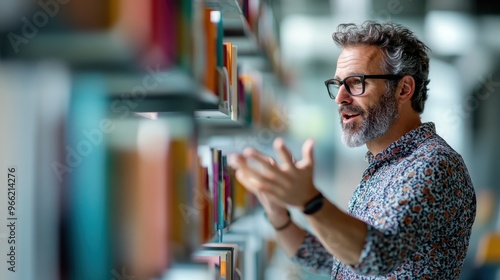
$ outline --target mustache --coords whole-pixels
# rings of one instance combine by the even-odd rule
[[[339,114],[345,111],[352,112],[350,113],[360,114],[361,116],[365,115],[365,110],[364,110],[360,107],[349,104],[350,105],[343,105],[338,108],[338,110]]]

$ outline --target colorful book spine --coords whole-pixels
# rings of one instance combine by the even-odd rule
[[[125,39],[126,45],[132,50],[140,56],[144,55],[148,52],[152,52],[153,48],[157,46],[158,39],[154,33],[157,27],[156,24],[159,23],[157,16],[154,12],[158,10],[158,7],[153,6],[158,4],[151,0],[146,0],[139,3],[133,0],[112,0],[113,3],[110,16],[116,19],[116,24],[114,25],[114,29],[120,36]],[[159,56],[154,58],[157,63],[161,60]]]
[[[179,36],[178,40],[179,44],[178,48],[179,54],[179,65],[183,68],[191,72],[193,67],[193,63],[192,59],[194,50],[193,47],[192,28],[193,30],[193,1],[181,1],[180,8],[179,29],[178,36]]]
[[[239,111],[238,102],[238,79],[239,81],[238,72],[238,61],[237,46],[227,41],[224,45],[224,66],[227,70],[229,83],[229,88],[226,93],[225,100],[228,104],[229,112],[231,119],[238,120],[238,109]]]
[[[200,239],[200,243],[208,242],[213,234],[211,230],[211,219],[212,221],[211,210],[212,206],[211,202],[211,198],[210,194],[208,190],[208,169],[202,165],[201,159],[202,158],[198,157],[198,183],[197,188],[195,194],[195,207],[201,212],[200,227],[199,225],[200,233],[199,237]]]
[[[240,217],[246,212],[248,203],[248,198],[247,200],[248,193],[240,181],[238,181],[235,177],[234,170],[231,169],[230,175],[233,177],[234,186],[233,184],[234,194],[234,216],[235,218]]]
[[[160,276],[163,271],[169,266],[169,256],[170,242],[168,242],[168,232],[174,229],[175,225],[169,224],[172,217],[168,217],[170,213],[167,209],[168,205],[167,180],[166,172],[167,164],[166,150],[168,145],[168,132],[164,123],[160,120],[142,120],[139,125],[138,138],[138,183],[136,187],[136,200],[137,210],[134,217],[136,217],[135,240],[135,248],[133,256],[133,267],[135,267],[136,276],[141,279],[148,279]]]
[[[220,17],[216,18],[217,29],[216,48],[216,54],[217,62],[216,66],[221,69],[224,65],[224,57],[223,40],[224,36],[223,19],[221,15]]]
[[[94,134],[102,136],[92,140],[88,139],[83,131],[90,135],[89,128],[110,128],[106,116],[108,108],[105,98],[105,86],[103,77],[97,74],[80,75],[74,80],[72,97],[70,103],[70,110],[68,126],[69,144],[74,161],[75,167],[72,173],[69,188],[69,198],[70,210],[68,218],[70,226],[69,242],[70,246],[70,279],[110,279],[112,268],[111,264],[108,205],[109,201],[108,185],[106,171],[106,148],[105,144],[93,145],[91,141],[98,140],[105,141],[106,134],[100,130]]]
[[[224,220],[228,223],[232,222],[231,221],[231,214],[230,212],[232,208],[231,189],[231,184],[232,182],[229,175],[227,171],[228,168],[227,163],[227,157],[225,154],[222,159],[223,163],[223,168],[224,174],[223,172],[224,182],[224,201],[225,205],[224,214]]]
[[[206,88],[211,92],[217,95],[217,58],[216,54],[217,46],[217,23],[212,22],[212,15],[213,10],[205,8],[203,18],[203,24],[205,31],[204,33],[205,37],[205,52],[206,56],[205,73],[205,78],[204,83]]]
[[[245,96],[245,88],[241,77],[238,77],[238,81],[237,83],[238,88],[237,92],[238,94],[238,113],[237,111],[238,116],[237,118],[238,120],[243,122],[246,120],[247,112],[247,106]]]
[[[158,62],[162,68],[167,68],[173,66],[177,59],[179,43],[177,39],[181,36],[178,35],[179,29],[179,10],[178,3],[174,0],[153,0],[152,10],[153,18],[152,16],[153,24],[153,38],[155,45],[159,46],[161,60]]]
[[[231,104],[231,92],[230,94],[232,77],[231,67],[232,63],[231,62],[232,57],[231,59],[232,44],[228,42],[227,42],[223,44],[223,70],[227,71],[227,79],[225,76],[224,79],[223,85],[225,86],[222,92],[223,92],[224,102],[226,103],[229,110],[230,112],[231,108],[230,106]]]
[[[80,163],[76,157],[80,157],[76,148],[71,149],[71,156],[64,136],[70,93],[71,73],[63,64],[50,62],[38,63],[2,62],[0,66],[0,129],[5,132],[0,138],[0,158],[2,189],[0,201],[0,219],[5,222],[0,230],[0,250],[2,257],[0,264],[0,279],[20,280],[25,279],[56,279],[60,276],[59,263],[61,248],[59,232],[61,228],[60,217],[68,214],[67,207],[61,211],[62,205],[68,206],[68,198],[60,193],[68,189],[70,176]],[[98,105],[97,112],[101,109]]]
[[[138,171],[139,169],[139,155],[137,149],[137,141],[138,121],[135,119],[121,119],[113,118],[112,121],[114,129],[107,142],[108,148],[107,154],[109,158],[107,171],[109,184],[109,196],[110,230],[110,236],[112,236],[110,249],[113,261],[112,267],[119,273],[120,267],[127,267],[129,273],[136,274],[138,268],[134,263],[140,247],[138,243],[138,230],[139,223],[137,217],[138,210],[137,196],[139,181]]]
[[[216,149],[212,148],[212,159],[211,163],[212,167],[212,172],[211,176],[213,197],[214,207],[214,214],[213,218],[215,231],[216,233],[219,228],[220,221],[219,218],[219,214],[218,216],[220,206],[219,201],[219,196],[220,192],[219,187],[219,169],[217,153]]]
[[[225,202],[224,183],[223,170],[222,151],[217,149],[218,174],[218,188],[219,192],[218,203],[219,203],[218,216],[219,229],[221,229],[225,227],[225,221],[224,217],[225,207]]]
[[[231,119],[236,120],[238,120],[238,109],[239,111],[238,102],[238,58],[237,46],[232,44],[231,49],[230,56],[230,73],[231,95],[230,99],[231,111]]]

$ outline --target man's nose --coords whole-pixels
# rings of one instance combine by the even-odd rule
[[[350,104],[352,101],[352,97],[348,92],[345,86],[346,85],[341,85],[338,90],[337,95],[335,99],[336,103],[340,105],[343,104]]]

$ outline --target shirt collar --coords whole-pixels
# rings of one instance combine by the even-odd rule
[[[435,129],[435,124],[431,122],[427,122],[418,127],[411,131],[405,134],[400,138],[391,144],[383,151],[374,156],[370,151],[366,152],[365,161],[371,164],[375,162],[387,161],[400,158],[404,156],[407,151],[412,151],[418,147],[424,140],[436,134]]]

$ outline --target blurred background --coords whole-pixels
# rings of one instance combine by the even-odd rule
[[[422,120],[435,122],[438,133],[462,155],[469,169],[477,194],[477,215],[461,279],[500,279],[497,268],[500,263],[500,189],[496,176],[500,166],[500,126],[496,108],[500,103],[500,2],[481,0],[277,0],[245,1],[226,0],[194,1],[146,1],[139,3],[129,0],[90,1],[72,0],[0,0],[0,129],[0,169],[18,168],[17,216],[19,220],[16,231],[18,272],[14,275],[1,265],[0,279],[119,279],[127,265],[139,276],[160,275],[159,270],[178,260],[187,260],[189,253],[206,240],[195,235],[203,218],[195,214],[196,223],[182,222],[180,210],[169,208],[170,199],[153,200],[166,193],[162,186],[190,185],[190,192],[174,194],[175,202],[199,209],[189,200],[201,171],[191,172],[196,162],[209,167],[212,158],[207,159],[206,147],[220,149],[224,155],[252,146],[272,155],[271,141],[283,135],[296,157],[300,157],[300,145],[308,138],[315,139],[316,185],[329,199],[344,209],[365,167],[365,147],[350,149],[341,144],[337,105],[329,98],[323,81],[334,76],[339,50],[330,38],[339,23],[361,23],[366,20],[394,21],[410,28],[431,50],[429,97]],[[235,118],[223,94],[198,95],[206,90],[207,48],[203,47],[208,33],[202,13],[207,6],[219,12],[224,22],[224,42],[231,41],[238,47],[238,74],[246,74],[243,89],[252,93],[252,98]],[[291,264],[279,249],[265,257],[269,264],[263,265],[261,279],[330,279],[303,271]],[[0,239],[1,259],[8,258],[10,233],[2,223],[7,223],[9,195],[2,190]],[[239,230],[254,232],[263,240],[272,240],[274,234],[261,216],[241,225]],[[177,151],[175,157],[188,159],[178,170],[171,161],[154,157],[155,151]],[[306,227],[304,216],[292,210],[295,219]],[[153,191],[141,192],[143,184],[152,185]],[[155,251],[155,244],[162,244],[169,250]],[[174,213],[165,217],[155,215],[159,211]],[[2,171],[1,182],[7,182],[7,171]],[[172,228],[184,228],[171,237]],[[148,231],[161,232],[160,236],[150,236]],[[212,225],[202,225],[210,228],[206,234],[214,234]],[[252,130],[241,129],[241,120]],[[173,178],[184,178],[182,182],[169,182]],[[146,245],[140,238],[153,238]],[[244,209],[256,206],[247,202]],[[241,28],[240,16],[246,19]],[[166,233],[171,243],[164,242]]]

